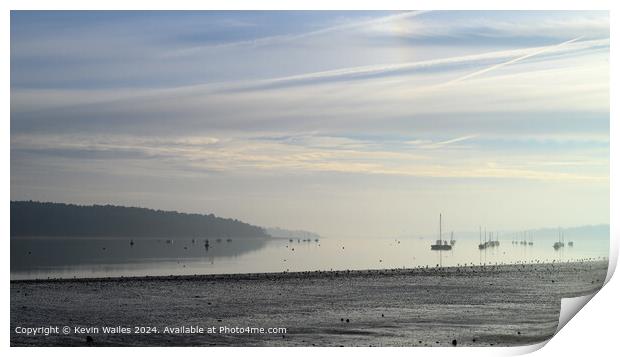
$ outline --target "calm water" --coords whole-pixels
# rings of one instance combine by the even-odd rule
[[[486,264],[560,260],[565,261],[587,258],[607,258],[609,246],[608,239],[573,238],[574,247],[566,247],[557,251],[552,248],[553,240],[534,241],[534,245],[513,245],[511,240],[500,240],[501,246],[480,251],[478,247],[478,239],[459,239],[451,251],[438,252],[430,250],[431,239],[346,239],[324,238],[317,242],[282,239],[223,239],[219,242],[211,239],[208,250],[203,240],[181,239],[133,239],[133,246],[128,238],[95,239],[91,238],[11,238],[11,279],[61,278],[85,277],[179,275],[319,270],[368,269],[434,266],[440,263],[444,266],[453,266],[465,264]]]

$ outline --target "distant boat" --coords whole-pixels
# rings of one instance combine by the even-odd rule
[[[442,232],[441,219],[441,215],[440,213],[439,226],[439,238],[436,242],[436,243],[431,245],[431,250],[451,250],[452,246],[446,241],[442,240]]]
[[[571,241],[569,241],[568,244],[569,247],[573,247],[573,242]]]
[[[455,245],[456,241],[453,237],[453,232],[451,232],[451,236],[450,245],[453,246]]]
[[[486,249],[488,245],[486,241],[486,228],[485,231],[485,240],[483,244],[482,239],[482,231],[480,226],[480,235],[479,240],[480,238],[480,244],[479,242],[478,248],[481,250]]]
[[[564,241],[564,235],[560,228],[558,228],[558,241],[554,243],[553,248],[557,250],[564,247],[565,246]]]
[[[486,242],[489,247],[494,247],[499,246],[499,241],[497,239],[497,233],[494,241],[493,238],[493,234],[491,231],[489,234],[489,240],[490,241]]]

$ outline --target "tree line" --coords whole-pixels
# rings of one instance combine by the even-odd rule
[[[11,237],[27,236],[72,237],[172,237],[211,238],[234,237],[269,237],[263,228],[245,223],[235,219],[221,218],[211,214],[191,214],[134,207],[128,207],[109,205],[99,205],[85,206],[72,204],[29,201],[11,201],[10,213]]]

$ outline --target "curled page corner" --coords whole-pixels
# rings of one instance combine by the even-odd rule
[[[608,268],[606,277],[603,286],[606,285],[613,275],[617,266],[618,254],[618,243],[620,239],[619,235],[610,235],[610,246],[608,262]]]
[[[593,294],[569,298],[561,298],[561,304],[558,325],[554,334],[554,337],[598,292],[593,293]],[[515,355],[522,355],[534,352],[542,348],[552,339],[553,335],[550,339],[534,344],[530,345],[515,347],[513,351]]]
[[[617,264],[618,251],[617,250],[617,243],[611,238],[608,270],[604,284],[598,290],[591,294],[577,297],[567,298],[562,298],[561,301],[560,311],[558,324],[554,336],[592,299],[607,283],[613,275]],[[530,345],[522,346],[517,346],[511,349],[510,353],[507,355],[522,355],[534,352],[542,348],[552,339],[553,335],[550,339]]]
[[[570,298],[562,298],[558,325],[555,334],[557,334],[589,301],[593,298],[596,293],[593,294]]]
[[[503,355],[510,356],[517,356],[529,354],[534,352],[537,351],[545,346],[550,340],[544,340],[546,341],[539,342],[534,344],[521,346],[508,347],[509,351],[508,350],[506,354]]]

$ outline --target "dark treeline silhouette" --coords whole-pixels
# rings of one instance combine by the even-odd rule
[[[263,228],[255,226],[233,219],[220,218],[213,215],[190,214],[141,208],[106,205],[83,206],[72,204],[25,201],[11,201],[11,225],[10,229],[12,237],[24,236],[75,237],[173,237],[212,238],[225,237],[268,237]]]

